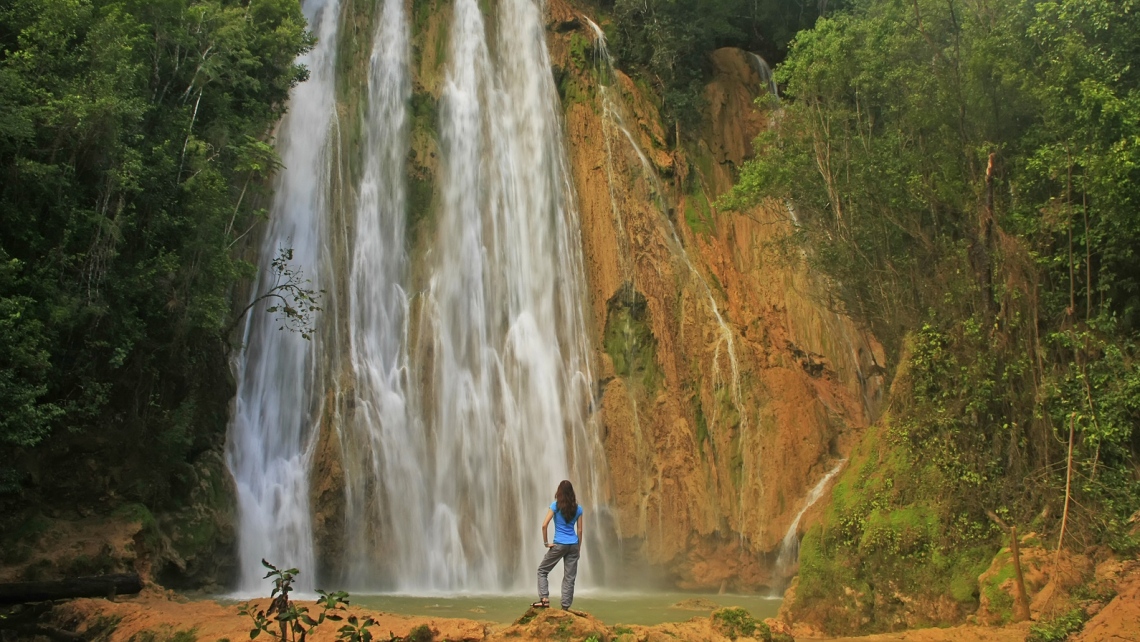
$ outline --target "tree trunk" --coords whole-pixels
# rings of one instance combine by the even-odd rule
[[[126,594],[136,594],[142,590],[141,578],[136,574],[116,574],[100,576],[72,578],[54,581],[0,583],[0,604],[5,605],[84,597],[109,597]]]
[[[1030,608],[1025,588],[1021,564],[1018,538],[1015,526],[1011,526],[1010,530],[1011,552],[1015,573],[1015,600],[1013,616],[1013,622],[1019,622],[1030,620]]]

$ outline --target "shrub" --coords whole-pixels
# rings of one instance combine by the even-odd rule
[[[734,640],[738,637],[755,637],[766,642],[771,642],[772,636],[770,629],[765,623],[756,620],[746,609],[739,607],[729,607],[717,611],[712,614],[713,627],[722,634]]]
[[[1039,622],[1031,626],[1025,642],[1061,642],[1068,639],[1070,635],[1079,631],[1083,626],[1088,617],[1082,609],[1076,608],[1052,620]]]

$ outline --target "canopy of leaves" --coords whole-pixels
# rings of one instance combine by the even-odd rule
[[[1133,400],[1140,382],[1136,343],[1140,322],[1140,145],[1140,4],[1134,0],[855,0],[849,10],[826,17],[795,37],[787,61],[776,70],[788,99],[775,127],[758,140],[758,158],[745,169],[725,205],[745,207],[764,197],[780,199],[795,208],[796,233],[811,266],[829,278],[846,311],[865,321],[900,359],[890,412],[890,439],[937,474],[899,492],[897,506],[936,504],[944,528],[969,533],[986,521],[983,508],[995,509],[1020,525],[1048,531],[1059,526],[1069,428],[1075,431],[1074,480],[1077,543],[1133,547],[1124,525],[1140,504],[1135,462],[1140,451],[1140,409]]]
[[[609,36],[619,65],[647,79],[661,93],[665,117],[687,127],[698,122],[702,106],[703,89],[709,70],[708,56],[717,47],[734,46],[758,53],[773,63],[783,58],[787,46],[796,32],[812,25],[819,16],[843,4],[843,0],[631,0],[613,0],[601,3],[603,8],[613,10]]]
[[[117,458],[143,457],[152,473],[119,491],[145,500],[164,492],[181,463],[214,441],[224,424],[226,389],[223,330],[227,324],[235,282],[253,268],[235,257],[234,243],[259,217],[265,176],[275,168],[276,156],[265,140],[284,111],[288,90],[307,75],[294,61],[312,43],[296,0],[11,0],[0,8],[0,311],[0,440],[9,447],[33,447],[54,431],[72,450],[114,449]]]

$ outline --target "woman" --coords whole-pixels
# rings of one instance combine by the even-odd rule
[[[542,526],[543,545],[548,549],[538,568],[538,590],[540,599],[530,606],[537,608],[549,607],[548,573],[556,566],[559,560],[565,559],[561,598],[562,610],[569,610],[573,600],[575,579],[583,534],[583,508],[578,505],[571,481],[563,480],[556,489],[555,500],[550,506]],[[553,518],[555,525],[555,533],[553,543],[548,540],[548,526]]]

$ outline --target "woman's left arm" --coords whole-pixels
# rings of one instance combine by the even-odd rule
[[[548,534],[548,526],[553,517],[554,513],[552,509],[548,509],[546,516],[542,524],[542,535],[545,548],[552,548],[553,545],[549,543]]]
[[[577,522],[577,529],[579,547],[584,542],[583,535],[583,527],[584,515],[579,515]]]

